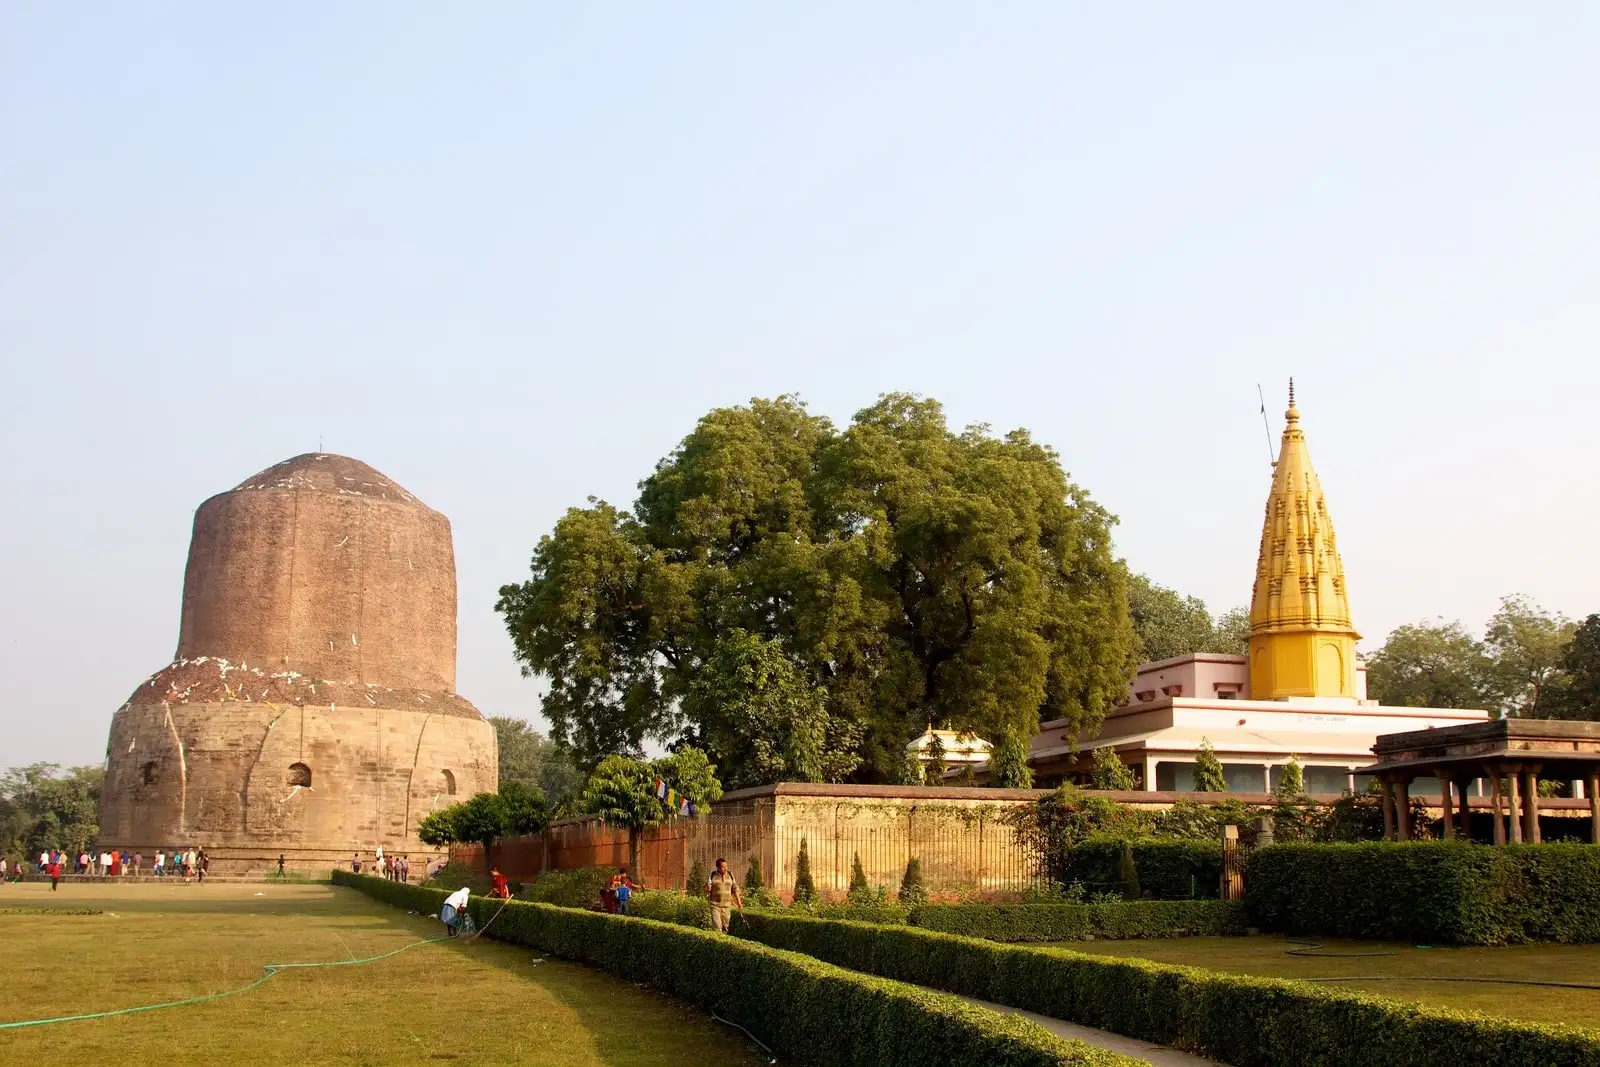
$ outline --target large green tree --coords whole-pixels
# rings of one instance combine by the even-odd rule
[[[1366,659],[1368,696],[1389,705],[1430,708],[1491,708],[1498,702],[1493,663],[1482,644],[1464,630],[1460,623],[1440,621],[1403,625],[1391,633],[1381,648]]]
[[[1556,718],[1583,720],[1600,720],[1600,614],[1591,614],[1574,628],[1574,632],[1564,651],[1562,677],[1547,689],[1540,699],[1540,714]]]
[[[98,834],[97,807],[104,772],[98,767],[72,767],[63,772],[57,763],[38,763],[7,770],[0,777],[0,854],[11,856],[16,854],[35,855],[48,847],[75,853],[93,844]]]
[[[1542,704],[1546,693],[1562,677],[1567,646],[1572,639],[1575,628],[1572,622],[1560,614],[1547,611],[1525,596],[1512,595],[1503,598],[1499,610],[1491,617],[1485,633],[1485,645],[1494,662],[1494,676],[1498,685],[1502,715],[1524,717],[1545,714]]]
[[[1141,662],[1153,662],[1193,653],[1246,654],[1249,628],[1248,608],[1236,608],[1214,619],[1204,601],[1158,584],[1143,574],[1133,574],[1129,583],[1129,605],[1134,629],[1139,641]]]
[[[567,803],[581,794],[584,783],[584,774],[573,762],[570,753],[521,719],[507,716],[492,716],[489,720],[496,732],[499,754],[499,783],[502,793],[511,782],[538,788],[553,809],[562,810]]]
[[[997,438],[982,426],[954,433],[933,400],[891,393],[839,429],[790,396],[712,411],[644,481],[630,511],[599,501],[569,511],[535,549],[529,580],[502,588],[499,605],[524,671],[551,681],[543,709],[555,737],[589,764],[608,754],[639,754],[646,738],[708,746],[732,782],[753,782],[782,775],[892,781],[904,775],[904,744],[930,721],[989,737],[1030,737],[1041,719],[1064,718],[1091,729],[1123,698],[1135,650],[1124,567],[1111,554],[1112,517],[1066,478],[1055,453],[1019,430]],[[819,731],[824,740],[821,765],[812,757]],[[763,732],[758,744],[740,732],[753,726]]]

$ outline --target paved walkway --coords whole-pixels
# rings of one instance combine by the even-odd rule
[[[1223,1067],[1215,1062],[1199,1056],[1099,1029],[1066,1022],[1034,1013],[969,997],[958,997],[969,1003],[998,1012],[1016,1015],[1031,1021],[1064,1038],[1074,1039],[1099,1048],[1148,1061],[1157,1067]]]

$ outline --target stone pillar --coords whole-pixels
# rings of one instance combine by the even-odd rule
[[[1540,843],[1540,833],[1538,821],[1538,790],[1537,769],[1523,770],[1523,790],[1524,818],[1523,837],[1525,843],[1534,844]]]
[[[1492,840],[1494,845],[1502,845],[1506,843],[1506,835],[1505,826],[1502,820],[1502,793],[1500,787],[1500,771],[1498,767],[1490,765],[1483,769],[1489,783],[1491,804]]]
[[[1472,831],[1469,800],[1472,787],[1472,779],[1459,779],[1456,783],[1458,791],[1459,803],[1459,829],[1461,840],[1470,842],[1472,838]]]
[[[1593,844],[1600,845],[1600,772],[1591,768],[1585,781],[1587,796],[1590,802],[1591,818],[1591,840]]]
[[[1143,762],[1144,770],[1144,791],[1156,791],[1157,787],[1156,776],[1156,760],[1152,757],[1146,756]]]
[[[1393,796],[1392,784],[1388,777],[1380,777],[1382,807],[1384,830],[1384,840],[1391,841],[1396,839],[1395,810]]]
[[[1409,805],[1409,790],[1410,778],[1403,776],[1396,779],[1395,799],[1397,834],[1397,841],[1408,841],[1412,839],[1411,813]]]
[[[1520,766],[1512,765],[1505,768],[1509,789],[1507,821],[1510,833],[1510,843],[1520,844],[1523,840],[1523,816],[1519,781],[1521,770]]]
[[[1444,840],[1449,841],[1454,839],[1454,797],[1452,791],[1452,784],[1447,772],[1441,769],[1437,773],[1441,791],[1442,834]]]

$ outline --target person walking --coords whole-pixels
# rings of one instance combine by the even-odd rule
[[[726,859],[718,857],[714,870],[708,880],[706,891],[710,907],[713,928],[719,932],[727,933],[733,907],[737,907],[742,914],[742,895],[739,887],[727,865]]]
[[[51,886],[52,892],[57,891],[61,873],[61,864],[59,858],[47,865],[47,871],[51,881]]]
[[[285,855],[281,853],[277,860],[278,875],[281,879],[285,877]]]
[[[491,874],[491,896],[503,900],[509,899],[510,895],[508,880],[498,868],[493,868]]]

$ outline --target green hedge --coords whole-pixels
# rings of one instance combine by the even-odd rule
[[[1247,924],[1244,905],[1216,900],[1144,901],[1100,904],[1038,904],[994,905],[977,903],[948,906],[932,905],[914,909],[908,918],[911,925],[947,933],[1005,942],[1045,942],[1099,939],[1159,938],[1195,935],[1221,935],[1244,934]]]
[[[906,926],[879,926],[751,912],[735,931],[773,947],[801,952],[855,970],[977,998],[1166,1045],[1189,1049],[1237,1067],[1293,1064],[1299,1067],[1369,1067],[1374,1064],[1450,1067],[1471,1063],[1508,1067],[1591,1067],[1600,1062],[1600,1032],[1526,1023],[1405,1003],[1303,982],[1232,975],[1152,962],[974,940]]]
[[[1004,942],[1049,942],[1100,939],[1158,938],[1198,935],[1235,935],[1244,933],[1247,925],[1244,904],[1219,901],[1140,901],[1102,904],[992,905],[988,904],[928,905],[914,908],[825,905],[758,910],[772,915],[844,920],[885,925],[913,925],[942,932]],[[634,894],[630,912],[634,916],[702,928],[710,928],[710,908],[705,899],[672,892],[651,891]]]
[[[638,891],[633,894],[629,903],[629,915],[652,920],[705,929],[711,928],[710,908],[708,899],[702,896],[691,896],[681,892],[665,891]]]
[[[602,892],[616,873],[611,867],[590,867],[566,871],[542,873],[519,894],[519,899],[568,907],[596,909],[602,907]]]
[[[1026,1020],[970,1006],[955,998],[848,971],[804,955],[777,950],[720,934],[633,918],[513,900],[487,930],[487,936],[590,965],[677,996],[749,1030],[786,1063],[874,1067],[927,1067],[933,1063],[967,1067],[1134,1067],[1145,1062],[1058,1038]],[[436,914],[446,893],[337,871],[333,880],[396,906]],[[475,897],[468,906],[480,928],[496,914],[500,901]],[[514,1027],[517,1020],[508,1016],[494,1025]]]
[[[1128,841],[1110,838],[1092,838],[1063,851],[1050,872],[1052,879],[1063,886],[1078,882],[1090,893],[1119,891],[1123,886],[1117,870],[1125,845],[1131,847],[1141,889],[1145,895],[1162,900],[1219,897],[1222,854],[1220,841],[1141,838]]]
[[[1483,846],[1454,842],[1382,842],[1354,844],[1283,844],[1257,850],[1249,861],[1245,882],[1250,914],[1264,929],[1431,944],[1489,945],[1529,941],[1588,943],[1600,941],[1600,849],[1589,845]]]

